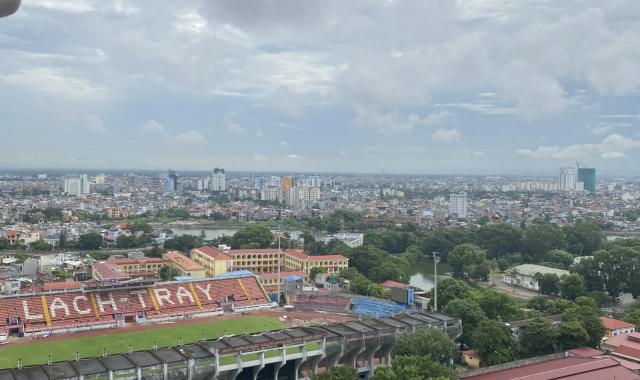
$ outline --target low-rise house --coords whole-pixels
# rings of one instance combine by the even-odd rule
[[[508,284],[537,291],[539,290],[539,286],[537,278],[538,274],[542,275],[547,274],[554,274],[560,277],[567,275],[569,275],[570,271],[554,268],[533,264],[524,264],[514,267],[507,271],[503,277],[502,282]]]
[[[608,317],[599,317],[602,323],[606,329],[606,336],[609,338],[622,334],[634,333],[637,330],[633,324],[612,318]]]

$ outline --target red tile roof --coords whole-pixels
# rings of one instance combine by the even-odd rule
[[[160,258],[117,258],[115,259],[107,260],[108,263],[112,263],[116,265],[137,264],[146,264],[163,263],[167,260]]]
[[[401,288],[405,289],[409,287],[410,286],[399,282],[388,280],[381,284],[385,287],[390,288]]]
[[[584,357],[593,357],[598,356],[603,354],[603,352],[599,350],[589,347],[581,347],[579,348],[572,349],[567,351],[574,355]]]
[[[93,264],[93,269],[99,274],[103,281],[127,279],[129,277],[116,269],[115,264],[106,262],[97,262]]]
[[[48,282],[43,284],[43,290],[46,291],[69,290],[74,289],[80,289],[81,287],[81,283],[76,281],[66,281],[64,282]]]
[[[173,262],[181,268],[188,271],[202,270],[206,269],[203,266],[195,262],[189,258],[177,251],[171,251],[163,254],[163,258]]]
[[[197,248],[193,249],[196,250],[206,255],[211,257],[215,260],[229,260],[232,258],[217,249],[208,246],[204,246],[202,247]]]
[[[289,249],[284,252],[288,255],[292,256],[301,260],[308,261],[315,261],[338,260],[348,260],[348,258],[344,256],[340,255],[322,255],[312,256],[307,254],[301,249]]]
[[[316,256],[309,256],[309,261],[316,261],[335,260],[348,260],[348,258],[344,256],[340,255],[318,255]]]
[[[607,347],[616,348],[623,345],[634,347],[640,349],[640,333],[634,332],[635,333],[621,334],[615,336],[604,341],[603,345]]]
[[[601,380],[606,379],[627,380],[636,380],[640,378],[636,373],[624,367],[618,362],[611,358],[591,358],[567,357],[543,362],[492,372],[486,373],[475,376],[464,377],[468,380],[550,380],[559,379],[582,380]]]
[[[600,319],[605,327],[605,328],[609,330],[624,329],[632,328],[635,326],[634,325],[623,321],[612,318],[606,317],[600,317]]]
[[[232,249],[226,252],[227,253],[232,255],[234,254],[255,253],[276,253],[280,252],[280,250],[276,248],[263,248],[261,249]]]

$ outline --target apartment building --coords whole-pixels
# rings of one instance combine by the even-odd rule
[[[112,265],[119,271],[126,274],[130,277],[147,276],[158,276],[162,267],[167,264],[167,260],[160,258],[139,258],[135,259],[131,258],[120,258],[116,259],[112,259],[105,262]]]
[[[196,263],[202,265],[205,269],[206,275],[214,277],[225,273],[232,269],[233,259],[218,249],[207,246],[202,246],[204,247],[195,248],[190,251],[191,259]]]
[[[312,268],[317,267],[322,268],[326,274],[337,274],[341,271],[348,268],[348,258],[341,255],[326,255],[312,256],[305,253],[300,249],[291,249],[284,251],[284,267],[289,271],[303,272],[308,276]]]
[[[163,254],[163,259],[166,260],[167,265],[172,269],[174,275],[180,276],[201,277],[206,277],[207,273],[206,268],[202,265],[195,262],[186,256],[181,253],[177,251],[170,251]]]
[[[277,272],[278,266],[282,260],[282,251],[277,249],[233,249],[225,251],[225,253],[233,258],[233,270],[248,270],[257,273],[262,273]]]

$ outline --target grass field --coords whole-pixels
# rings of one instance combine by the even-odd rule
[[[79,352],[82,358],[88,357],[101,356],[105,346],[108,354],[126,353],[130,343],[134,351],[152,349],[155,340],[159,347],[168,347],[178,345],[182,336],[184,344],[193,343],[201,340],[203,335],[208,339],[213,339],[228,334],[239,334],[244,333],[245,329],[252,333],[264,331],[268,328],[272,330],[281,328],[285,325],[277,319],[270,317],[247,316],[240,319],[214,321],[183,325],[168,325],[161,327],[132,332],[120,333],[115,330],[104,330],[106,335],[54,341],[49,341],[45,339],[24,344],[8,345],[0,347],[0,368],[16,367],[18,359],[22,359],[24,365],[46,364],[50,353],[54,362],[75,359],[75,353]]]

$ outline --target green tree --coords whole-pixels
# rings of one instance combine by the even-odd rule
[[[573,302],[565,299],[548,299],[545,304],[545,310],[544,308],[545,313],[553,315],[562,313],[566,310],[574,306]]]
[[[135,222],[129,226],[129,229],[133,232],[138,232],[140,231],[144,233],[152,233],[153,229],[150,224],[149,224],[145,222]]]
[[[79,236],[78,240],[77,247],[83,250],[97,250],[101,248],[103,241],[101,234],[94,232],[90,232]]]
[[[3,237],[0,237],[0,250],[8,250],[10,247],[9,240]]]
[[[622,320],[623,320],[636,326],[636,327],[640,326],[640,309],[636,309],[631,311],[624,314]]]
[[[56,208],[47,208],[42,211],[46,222],[54,222],[56,221],[61,222],[63,219],[63,214],[62,209]]]
[[[447,303],[445,307],[441,310],[445,314],[460,319],[462,323],[463,334],[459,339],[462,343],[467,344],[471,342],[472,335],[479,325],[486,317],[485,313],[479,305],[473,300],[469,298],[465,299],[459,299],[454,299]]]
[[[190,235],[180,235],[182,236],[175,237],[171,239],[166,240],[163,245],[165,249],[170,250],[175,250],[184,252],[188,252],[192,249],[202,246],[203,243],[199,237]]]
[[[477,229],[474,233],[477,244],[487,250],[487,254],[489,258],[499,258],[511,253],[519,251],[522,238],[522,231],[516,227],[504,223],[502,224],[491,224],[485,225]]]
[[[58,245],[61,249],[66,247],[67,245],[67,236],[66,232],[62,231],[59,236],[59,238]]]
[[[563,322],[559,325],[558,336],[558,341],[563,350],[586,346],[589,340],[589,336],[587,332],[583,326],[580,322],[576,320],[571,321]]]
[[[570,253],[564,250],[555,249],[548,252],[546,257],[546,261],[554,263],[561,264],[562,269],[568,269],[574,260],[574,256]]]
[[[29,244],[30,249],[36,251],[52,251],[53,247],[53,246],[42,240],[38,240],[38,241]]]
[[[391,367],[382,368],[376,370],[375,375],[371,378],[374,380],[396,380],[400,379],[413,380],[444,380],[449,379],[453,380],[457,379],[456,373],[453,369],[428,358],[416,355],[405,356],[404,355],[395,356]]]
[[[553,273],[547,273],[543,274],[537,273],[536,277],[539,287],[540,293],[550,295],[554,295],[558,293],[558,284],[560,280],[557,274]]]
[[[445,358],[450,359],[456,351],[456,346],[446,333],[438,329],[432,328],[426,328],[413,333],[404,333],[399,336],[397,342],[394,352],[395,355],[416,355],[422,357],[429,358],[435,361],[439,361]]]
[[[351,248],[343,241],[338,239],[331,239],[326,245],[326,251],[331,254],[337,254],[347,256],[349,256],[351,252]]]
[[[562,228],[566,234],[567,248],[573,255],[589,256],[601,248],[605,239],[605,235],[598,225],[588,222],[579,222],[572,225],[567,225]]]
[[[452,278],[447,278],[438,282],[438,310],[442,310],[448,303],[455,299],[462,299],[469,298],[474,292],[472,288],[466,283],[464,281]]]
[[[152,248],[148,251],[147,256],[152,257],[161,257],[163,253],[164,253],[162,247],[161,249],[157,243],[153,243]]]
[[[476,280],[482,280],[486,281],[490,272],[490,264],[486,257],[486,252],[481,248],[472,244],[465,243],[457,246],[448,254],[448,261],[452,268],[454,276],[460,278],[468,278]]]
[[[316,241],[316,240],[312,233],[305,231],[305,233],[304,231],[300,237],[303,239],[303,245],[306,246],[309,244],[317,242]]]
[[[580,275],[575,273],[571,273],[571,274],[563,276],[558,283],[558,288],[562,297],[567,298],[565,299],[573,300],[582,295],[587,291],[584,285],[584,281]]]
[[[353,367],[349,366],[338,366],[329,369],[325,372],[321,374],[313,374],[312,377],[313,380],[358,380],[360,379],[356,371]]]
[[[315,282],[317,275],[324,273],[324,269],[320,267],[312,267],[309,272],[309,278],[311,282]]]
[[[579,297],[575,306],[565,310],[562,314],[562,322],[569,322],[574,321],[579,323],[583,327],[587,334],[586,344],[594,348],[598,348],[606,330],[599,317],[599,313],[594,301],[589,299],[586,297]]]
[[[350,265],[357,269],[361,273],[373,281],[382,283],[387,280],[392,280],[406,283],[409,279],[410,266],[407,260],[402,257],[395,257],[382,250],[376,248],[370,245],[363,245],[352,250],[350,258]]]
[[[266,227],[259,225],[253,225],[244,228],[238,231],[233,235],[232,246],[234,248],[248,247],[261,248],[268,248],[273,244],[274,237],[271,231]]]
[[[540,318],[536,318],[529,322],[524,326],[522,336],[520,341],[521,346],[520,348],[523,353],[528,356],[536,356],[549,354],[554,352],[558,344],[559,333],[557,329],[552,326],[551,323],[544,319]]]
[[[172,270],[169,266],[163,266],[160,270],[159,274],[162,280],[165,281],[169,281],[173,279],[174,275],[173,271]]]
[[[505,321],[516,319],[520,314],[517,304],[512,298],[505,294],[492,289],[488,289],[478,294],[476,298],[477,304],[481,307],[488,319],[499,319]]]
[[[585,282],[586,289],[590,291],[601,291],[605,290],[604,279],[601,273],[607,276],[600,271],[600,263],[602,260],[602,256],[609,256],[608,252],[604,251],[599,251],[594,255],[599,259],[589,258],[584,258],[578,263],[574,265],[573,270],[582,276]]]
[[[532,262],[541,262],[548,252],[554,249],[565,249],[565,234],[561,228],[554,224],[546,223],[541,224],[532,224],[525,230],[522,241],[522,247],[524,252]]]
[[[117,248],[126,249],[136,247],[138,244],[136,237],[133,235],[128,236],[126,235],[120,235],[116,240],[116,246]]]
[[[473,332],[472,337],[473,347],[475,347],[483,362],[490,365],[513,360],[513,355],[514,343],[511,330],[503,323],[498,321],[486,319],[481,322],[477,329]]]

